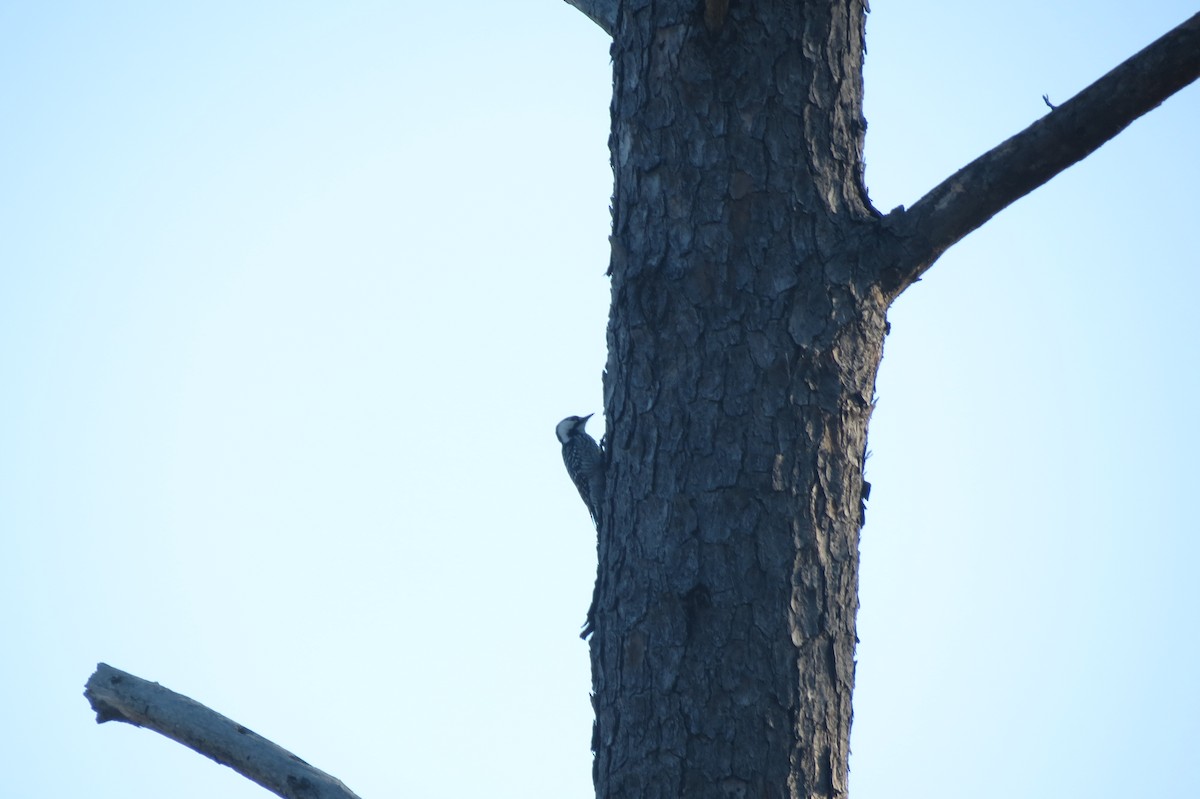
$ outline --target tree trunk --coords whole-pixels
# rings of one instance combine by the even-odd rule
[[[599,797],[754,796],[833,797],[846,792],[866,431],[885,329],[886,300],[873,271],[860,269],[862,244],[880,221],[863,192],[861,82],[865,9],[859,0],[739,4],[625,0],[615,18],[611,155],[616,176],[609,353],[605,385],[610,491],[599,542],[600,564],[592,658],[597,711],[595,780]]]
[[[613,36],[614,90],[610,146],[615,178],[611,264],[612,298],[605,387],[607,482],[591,643],[596,716],[594,776],[598,797],[831,797],[845,794],[854,668],[859,532],[863,519],[865,442],[889,303],[953,244],[1009,204],[1092,152],[1136,118],[1200,76],[1199,13],[1028,127],[959,170],[909,208],[879,216],[863,189],[862,65],[865,4],[857,0],[731,3],[726,0],[569,0]]]

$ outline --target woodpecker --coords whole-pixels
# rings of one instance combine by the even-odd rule
[[[586,432],[585,427],[592,414],[585,416],[569,416],[556,425],[556,435],[562,446],[563,459],[568,473],[588,509],[594,523],[598,527],[600,523],[600,514],[605,488],[605,477],[601,449],[595,440]]]

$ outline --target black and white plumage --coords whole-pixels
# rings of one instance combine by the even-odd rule
[[[571,416],[564,419],[556,426],[556,435],[562,446],[563,459],[568,473],[590,513],[594,523],[599,527],[601,510],[605,488],[605,476],[602,452],[600,446],[585,430],[586,424],[593,414],[585,416]]]

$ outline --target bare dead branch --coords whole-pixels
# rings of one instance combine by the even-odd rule
[[[359,799],[345,785],[257,734],[189,698],[153,683],[101,663],[86,684],[85,694],[97,716],[97,722],[122,721],[155,731],[234,770],[284,799]]]
[[[1102,146],[1131,123],[1200,76],[1200,14],[1196,14],[1050,112],[1029,127],[979,157],[934,188],[907,211],[897,209],[884,218],[884,228],[897,236],[904,263],[885,278],[884,291],[892,298],[917,279],[944,251],[1010,204]]]
[[[565,0],[570,4],[581,11],[611,36],[616,25],[617,5],[617,0]]]

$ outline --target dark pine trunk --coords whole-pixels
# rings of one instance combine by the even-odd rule
[[[880,224],[862,189],[862,62],[865,7],[859,0],[742,3],[623,0],[615,26],[611,153],[615,174],[611,317],[605,393],[609,455],[607,508],[600,536],[596,628],[591,644],[597,712],[595,777],[598,797],[828,797],[846,793],[866,432],[885,329],[886,299],[862,252]]]

